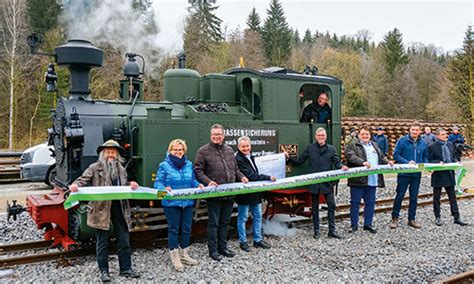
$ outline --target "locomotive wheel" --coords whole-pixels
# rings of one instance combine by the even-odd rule
[[[57,173],[55,165],[54,165],[50,167],[46,175],[45,182],[47,185],[53,188],[54,187],[53,183],[55,179]]]

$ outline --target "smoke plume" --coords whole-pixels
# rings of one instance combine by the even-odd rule
[[[120,49],[124,52],[132,52],[140,54],[145,58],[146,62],[147,71],[154,70],[162,58],[163,53],[158,38],[159,31],[157,17],[154,9],[149,5],[146,7],[146,1],[120,0],[71,0],[64,3],[64,11],[62,20],[67,31],[68,39],[85,39],[91,41],[95,46],[107,44]],[[133,7],[134,3],[145,3],[140,7]]]

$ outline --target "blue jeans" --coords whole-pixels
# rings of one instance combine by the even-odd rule
[[[364,226],[372,226],[373,217],[374,215],[376,195],[376,186],[361,186],[363,187],[356,186],[350,186],[350,195],[351,199],[350,202],[351,206],[350,209],[351,227],[358,227],[359,217],[359,211],[360,203],[363,198],[364,202]]]
[[[183,249],[188,247],[190,243],[191,228],[192,224],[193,214],[193,206],[181,207],[169,206],[163,206],[164,212],[165,213],[168,225],[168,248],[171,250],[179,248]]]
[[[416,217],[417,197],[419,190],[421,179],[421,174],[417,176],[398,176],[397,179],[396,197],[394,203],[392,214],[392,219],[398,219],[400,215],[401,206],[405,193],[409,187],[409,202],[408,221],[414,221]]]
[[[252,205],[238,205],[238,211],[237,226],[239,241],[241,243],[246,242],[246,222],[248,218],[249,208],[252,215],[253,231],[253,242],[259,242],[263,239],[262,234],[262,210],[261,203]]]
[[[128,227],[124,219],[120,201],[112,201],[111,212],[111,218],[117,242],[117,253],[119,260],[120,271],[126,271],[131,269],[131,248],[129,242],[129,236]],[[98,266],[100,271],[109,271],[108,260],[108,231],[104,230],[96,229],[96,250]]]

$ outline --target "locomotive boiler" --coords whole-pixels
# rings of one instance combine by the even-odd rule
[[[315,130],[319,127],[327,128],[328,143],[335,145],[340,152],[342,82],[335,77],[315,74],[302,74],[286,68],[275,67],[259,70],[240,67],[217,73],[202,75],[194,70],[185,68],[181,61],[180,68],[165,70],[163,77],[163,100],[159,102],[144,101],[142,73],[136,61],[138,55],[129,53],[117,100],[95,100],[89,89],[89,70],[102,65],[104,52],[85,40],[71,40],[55,49],[56,64],[69,67],[71,84],[68,98],[60,97],[52,114],[52,126],[48,131],[49,143],[54,146],[56,165],[55,187],[50,194],[27,196],[27,209],[39,229],[45,229],[45,239],[53,239],[56,245],[69,249],[80,242],[91,239],[93,232],[86,224],[87,203],[81,204],[66,212],[62,206],[68,187],[89,165],[97,160],[96,148],[108,139],[115,139],[127,150],[125,157],[129,178],[144,186],[152,187],[158,165],[164,158],[168,143],[175,138],[185,139],[188,146],[188,157],[192,162],[198,148],[209,141],[209,128],[217,122],[225,127],[226,143],[236,148],[238,137],[245,135],[250,137],[254,153],[261,155],[281,152],[285,148],[292,156],[302,152],[308,144],[313,143]],[[154,236],[166,236],[166,221],[159,201],[145,201],[131,200],[134,232],[155,232]],[[268,214],[283,213],[309,215],[310,196],[305,189],[279,190],[268,193]],[[304,106],[315,100],[322,91],[329,95],[332,115],[328,123],[300,123],[300,116]],[[207,218],[203,200],[196,204],[195,222],[205,222]],[[287,167],[287,175],[304,174],[306,167]],[[300,90],[305,94],[299,97]]]

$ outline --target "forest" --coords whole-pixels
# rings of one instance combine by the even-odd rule
[[[446,121],[466,124],[469,128],[468,136],[474,137],[472,124],[474,111],[473,91],[474,87],[474,33],[471,26],[466,27],[464,39],[455,51],[447,53],[432,45],[416,44],[407,47],[403,41],[403,31],[396,28],[387,31],[381,42],[373,42],[370,30],[360,30],[354,35],[338,35],[329,31],[319,31],[317,27],[308,25],[306,30],[300,31],[291,27],[286,20],[284,8],[279,0],[268,0],[268,8],[265,15],[259,15],[254,8],[249,10],[245,27],[229,31],[215,12],[219,9],[219,0],[188,0],[188,14],[183,24],[182,40],[188,68],[196,69],[200,73],[221,72],[239,65],[242,56],[245,67],[260,69],[271,66],[280,66],[302,72],[306,66],[317,66],[319,74],[333,75],[343,80],[346,94],[343,101],[343,116],[411,118],[432,121]],[[133,46],[146,58],[145,95],[147,100],[160,100],[163,71],[176,65],[176,55],[163,50],[154,40],[160,31],[153,8],[153,0],[122,0],[112,1],[84,0],[79,7],[74,1],[58,0],[2,0],[0,4],[0,149],[21,149],[45,141],[50,123],[50,110],[54,108],[56,96],[68,96],[68,71],[64,68],[55,68],[58,75],[58,93],[46,93],[44,78],[49,63],[53,62],[52,57],[32,55],[25,39],[33,32],[43,35],[42,52],[52,53],[55,47],[64,43],[76,31],[93,31],[92,43],[106,51],[104,66],[91,72],[91,96],[95,99],[116,99],[126,52]],[[127,14],[120,11],[105,16],[94,14],[103,9],[114,9],[127,8]]]

